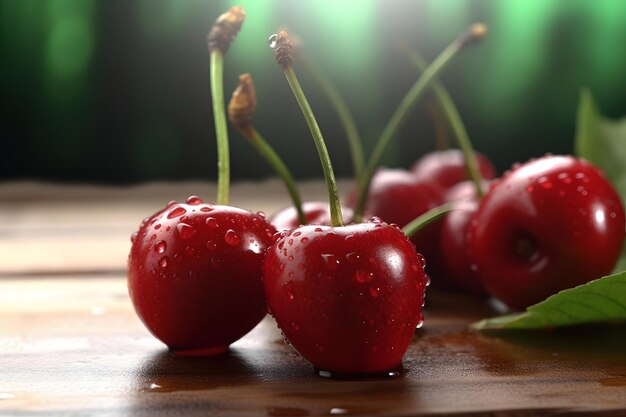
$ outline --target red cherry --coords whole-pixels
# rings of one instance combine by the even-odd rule
[[[503,176],[484,197],[469,229],[468,246],[470,257],[487,289],[511,308],[521,309],[538,302],[561,290],[588,282],[611,272],[621,251],[625,233],[624,208],[620,197],[598,168],[587,162],[571,156],[546,156],[521,165]]]
[[[460,182],[468,180],[467,171],[463,154],[459,149],[450,149],[448,150],[428,153],[415,162],[411,169],[414,174],[421,180],[435,182],[447,189]],[[475,154],[480,172],[484,179],[492,179],[496,177],[496,169],[486,156],[476,151]]]
[[[391,224],[396,224],[401,228],[417,217],[431,209],[443,204],[445,190],[435,183],[417,179],[411,172],[403,169],[386,169],[382,168],[377,170],[372,180],[365,210],[368,217],[375,216]],[[436,255],[436,249],[433,244],[439,233],[440,221],[427,226],[410,238],[416,246],[418,252],[422,254],[428,259]],[[348,202],[353,202],[356,198],[353,194]]]
[[[273,241],[274,228],[262,216],[235,207],[205,204],[198,197],[190,197],[186,204],[171,204],[142,223],[130,250],[128,284],[131,298],[138,315],[153,335],[179,354],[207,355],[225,351],[229,345],[250,331],[263,317],[266,311],[261,274],[261,263],[266,249]]]
[[[409,171],[401,169],[379,169],[373,177],[366,205],[366,212],[371,215],[379,217],[389,223],[395,223],[402,227],[418,216],[443,203],[444,189],[431,182],[419,180]]]
[[[476,187],[472,181],[463,181],[451,187],[445,195],[445,202],[457,202],[457,207],[443,218],[440,225],[438,244],[439,250],[435,255],[429,258],[429,272],[432,279],[433,286],[455,292],[461,292],[481,296],[487,296],[487,292],[475,271],[472,270],[472,264],[467,253],[467,236],[468,228],[479,206],[476,194]],[[485,181],[482,186],[485,191],[489,188],[489,182]]]
[[[485,296],[488,294],[477,274],[472,268],[472,264],[467,253],[467,234],[468,228],[478,208],[479,202],[475,199],[460,200],[456,209],[447,214],[441,223],[439,246],[439,253],[436,258],[437,264],[431,273],[434,285],[451,291],[460,292],[481,296]]]
[[[330,225],[330,212],[328,202],[318,201],[302,202],[302,207],[308,224],[326,225]],[[275,212],[270,218],[270,223],[279,231],[289,230],[299,226],[299,223],[296,209],[292,205]],[[343,218],[351,218],[353,214],[352,209],[346,207],[342,207]]]
[[[310,225],[297,228],[284,234],[268,251],[263,266],[263,278],[269,307],[279,326],[294,348],[318,369],[343,374],[387,372],[399,366],[417,327],[422,323],[422,309],[427,278],[423,270],[424,262],[411,243],[400,230],[374,218],[372,222],[336,227]]]

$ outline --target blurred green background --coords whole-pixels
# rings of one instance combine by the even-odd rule
[[[248,18],[226,58],[225,92],[228,100],[241,72],[253,74],[259,102],[255,126],[275,147],[300,179],[323,176],[306,125],[267,44],[267,37],[284,24],[302,37],[308,55],[317,60],[339,88],[352,109],[369,151],[407,88],[416,80],[416,71],[398,46],[408,42],[431,60],[459,33],[476,20],[489,25],[489,35],[481,45],[466,51],[449,66],[442,78],[459,108],[476,147],[492,158],[501,171],[512,163],[547,153],[571,153],[580,87],[589,86],[605,114],[615,117],[626,113],[626,0],[427,0],[415,1],[351,0],[253,0],[235,1],[193,0],[0,0],[0,30],[1,72],[0,177],[4,180],[21,178],[81,182],[125,183],[161,179],[207,179],[216,177],[216,156],[208,77],[208,56],[205,37],[216,17],[231,5],[243,5]],[[425,99],[416,109],[386,154],[385,165],[407,167],[420,155],[435,148],[433,121]],[[306,72],[296,69],[325,135],[338,177],[351,175],[349,152],[338,120],[326,99]],[[232,176],[237,180],[271,176],[269,168],[237,132],[231,129]]]

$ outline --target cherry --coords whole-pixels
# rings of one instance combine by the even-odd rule
[[[475,271],[471,269],[472,264],[467,253],[467,230],[478,208],[479,202],[477,197],[475,184],[469,180],[457,184],[448,190],[445,197],[445,202],[455,202],[455,209],[446,215],[440,223],[439,236],[437,243],[438,251],[436,256],[430,258],[430,274],[432,278],[433,286],[455,292],[460,292],[485,297],[488,293]],[[484,181],[483,189],[488,189],[488,182]]]
[[[540,301],[561,290],[581,284],[610,273],[618,258],[623,244],[625,231],[624,209],[620,196],[598,168],[587,162],[571,156],[545,156],[514,168],[495,183],[482,200],[475,217],[468,230],[468,251],[476,271],[490,293],[512,308],[521,309]]]
[[[416,178],[411,172],[403,169],[395,169],[379,168],[372,179],[365,210],[366,215],[379,217],[385,221],[402,227],[419,216],[443,203],[445,190],[437,184]],[[436,249],[433,244],[436,239],[440,222],[436,222],[426,227],[410,238],[416,246],[418,252],[422,254],[428,259],[435,256]],[[357,198],[354,194],[350,196],[349,203]]]
[[[268,250],[263,266],[263,278],[269,309],[291,344],[325,376],[334,373],[360,374],[365,373],[388,373],[400,365],[416,328],[422,321],[421,311],[427,279],[422,258],[402,231],[377,219],[370,222],[344,226],[338,192],[330,158],[319,127],[293,70],[292,47],[286,32],[271,36],[270,43],[276,61],[281,67],[309,126],[323,169],[329,197],[330,226],[312,225],[302,226],[283,233]]]
[[[418,179],[435,182],[443,187],[447,189],[458,183],[469,179],[464,156],[462,151],[458,149],[451,149],[447,150],[428,153],[415,162],[411,169]],[[486,156],[478,152],[474,153],[482,178],[491,179],[496,178],[496,169]]]
[[[306,224],[325,225],[330,225],[330,209],[327,202],[319,201],[310,201],[302,203],[302,208],[306,220]],[[269,219],[271,224],[279,231],[290,230],[302,224],[299,220],[297,211],[294,206],[288,206],[274,213]],[[341,208],[344,217],[349,218],[352,216],[352,209],[345,207]]]
[[[245,15],[241,7],[233,7],[218,18],[208,37],[211,65],[211,89],[214,109],[218,155],[218,180],[217,205],[205,204],[196,196],[189,197],[186,204],[172,203],[143,222],[135,235],[131,238],[133,242],[129,257],[128,286],[131,299],[140,318],[151,332],[177,354],[208,355],[225,351],[229,345],[251,330],[265,316],[265,302],[261,277],[261,265],[265,250],[273,241],[273,235],[276,231],[263,216],[227,205],[230,180],[228,141],[223,95],[222,75],[224,55],[242,25]]]
[[[307,225],[284,233],[268,251],[263,266],[264,285],[270,311],[293,347],[318,369],[338,373],[382,373],[398,367],[412,339],[415,329],[422,321],[422,307],[427,280],[423,260],[409,240],[399,229],[375,219],[371,222],[338,227]]]
[[[415,177],[411,172],[403,169],[397,169],[379,168],[373,177],[366,205],[366,213],[370,216],[377,216],[387,222],[403,226],[418,216],[441,204],[444,200],[445,190],[433,182],[420,180]],[[349,203],[355,200],[354,194],[349,197]]]
[[[128,285],[131,299],[137,313],[151,333],[176,353],[204,355],[222,352],[232,343],[250,331],[265,315],[265,301],[261,276],[261,265],[265,250],[272,244],[275,230],[262,216],[235,207],[205,204],[198,197],[190,197],[186,204],[172,203],[145,221],[134,236],[129,258]]]

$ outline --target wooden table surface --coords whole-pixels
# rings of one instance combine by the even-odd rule
[[[214,188],[202,183],[162,184],[121,189],[12,183],[0,185],[0,416],[313,416],[334,415],[419,416],[427,415],[486,416],[599,415],[626,416],[626,327],[620,325],[537,332],[485,334],[468,331],[469,323],[496,313],[486,302],[429,291],[425,326],[418,330],[404,362],[403,376],[391,379],[331,380],[315,376],[309,364],[286,345],[270,317],[233,346],[228,354],[211,358],[178,358],[170,355],[165,347],[148,333],[136,316],[127,295],[125,267],[130,235],[142,219],[173,199],[183,200],[188,195],[214,196]],[[233,190],[233,204],[270,213],[288,202],[281,187],[274,181],[257,184],[237,184]],[[324,198],[322,184],[312,183],[304,186],[307,199]]]

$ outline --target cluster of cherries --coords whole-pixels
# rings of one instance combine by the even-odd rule
[[[388,221],[402,225],[430,209],[444,203],[452,203],[457,206],[440,221],[413,235],[415,247],[429,259],[428,271],[432,278],[433,285],[448,290],[484,296],[492,295],[514,309],[523,309],[561,290],[581,284],[611,273],[619,257],[625,234],[625,216],[621,197],[599,169],[587,161],[571,156],[546,155],[523,164],[516,164],[500,178],[495,178],[495,168],[481,153],[476,155],[483,181],[484,196],[478,198],[475,183],[468,181],[463,155],[457,149],[430,153],[417,161],[410,172],[403,170],[380,170],[374,178],[368,202],[368,211]]]
[[[425,257],[434,284],[478,294],[492,294],[513,308],[522,308],[557,291],[602,276],[612,270],[624,241],[624,211],[620,197],[596,167],[570,156],[546,156],[515,167],[496,180],[493,165],[481,154],[477,158],[487,192],[481,198],[467,178],[464,159],[459,151],[434,152],[418,161],[411,171],[380,169],[374,177],[366,204],[367,221],[344,225],[343,216],[350,218],[353,212],[340,206],[330,162],[316,122],[310,127],[321,157],[331,203],[304,203],[303,208],[308,225],[300,225],[295,207],[276,213],[270,221],[261,212],[255,213],[223,204],[209,204],[192,195],[185,203],[171,202],[162,210],[144,220],[133,237],[129,260],[129,290],[135,309],[149,330],[178,355],[210,355],[222,352],[257,325],[269,309],[287,339],[299,353],[320,370],[320,374],[391,374],[399,366],[416,330],[423,322],[422,310],[427,282]],[[409,237],[399,228],[430,210],[451,201],[457,209]],[[300,88],[291,76],[290,45],[284,32],[272,39],[274,53],[295,92]],[[233,41],[232,26],[241,25],[241,9],[219,18],[214,38]],[[212,62],[219,62],[226,48],[212,50]],[[310,113],[306,99],[295,93],[301,107]],[[216,125],[221,117],[216,110]]]

